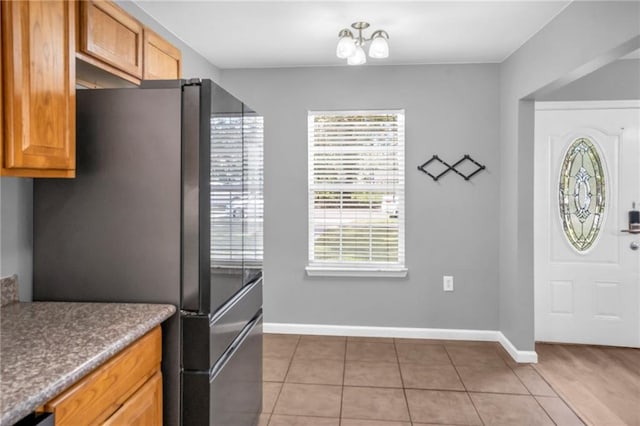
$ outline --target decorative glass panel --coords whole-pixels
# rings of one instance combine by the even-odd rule
[[[573,247],[579,252],[583,252],[589,249],[596,239],[601,228],[604,216],[605,200],[605,177],[601,158],[592,142],[586,138],[579,138],[573,142],[564,158],[561,169],[559,191],[559,204],[561,220],[565,235]]]

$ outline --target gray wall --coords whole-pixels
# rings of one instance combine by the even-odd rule
[[[32,288],[32,194],[32,180],[23,178],[8,178],[2,177],[0,181],[1,202],[0,209],[1,218],[0,255],[0,276],[5,276],[17,273],[19,277],[20,295],[21,300],[26,301],[31,300]],[[215,81],[219,81],[220,75],[220,70],[161,26],[137,6],[129,1],[117,1],[121,7],[182,50],[183,59],[183,75],[187,78],[191,77],[210,78]]]
[[[18,274],[19,292],[20,300],[31,300],[32,292],[32,190],[32,179],[2,177],[0,181],[0,278],[14,274]]]
[[[575,101],[614,100],[633,100],[640,99],[640,60],[636,59],[625,59],[616,61],[595,71],[594,72],[563,87],[543,97],[545,101],[564,101],[568,100]],[[543,100],[538,97],[537,100]]]
[[[534,347],[533,237],[533,141],[534,117],[533,100],[551,87],[561,87],[638,48],[640,29],[640,2],[574,2],[505,61],[500,65],[500,147],[501,165],[500,188],[500,329],[519,350],[530,350]]]
[[[497,65],[436,65],[432,66],[387,66],[241,70],[223,70],[221,84],[265,116],[265,285],[264,306],[266,322],[346,325],[483,329],[498,329],[498,187],[499,89]],[[404,108],[406,113],[406,261],[409,272],[408,279],[309,278],[305,273],[308,252],[307,163],[307,110],[391,109]],[[415,168],[435,154],[453,163],[467,152],[488,167],[468,182],[452,173],[436,183]],[[445,274],[454,276],[455,292],[442,292],[442,278]]]

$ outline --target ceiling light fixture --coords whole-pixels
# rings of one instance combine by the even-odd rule
[[[389,49],[388,42],[389,36],[387,32],[383,30],[378,30],[372,33],[371,37],[367,38],[362,35],[362,31],[371,25],[366,22],[356,22],[350,25],[353,29],[359,31],[355,38],[351,30],[345,28],[340,31],[338,35],[339,39],[336,51],[337,58],[347,59],[348,65],[360,65],[366,63],[366,56],[364,50],[364,45],[369,42],[369,57],[374,58],[387,58],[389,54]]]

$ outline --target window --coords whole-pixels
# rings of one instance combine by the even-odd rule
[[[310,275],[366,276],[405,276],[404,253],[404,110],[389,111],[357,111],[325,112],[311,111],[308,116],[309,192],[309,264],[306,271]]]
[[[210,164],[211,190],[211,265],[215,267],[225,267],[244,266],[258,266],[262,264],[263,254],[263,118],[259,116],[243,115],[215,116],[211,118],[211,160]]]

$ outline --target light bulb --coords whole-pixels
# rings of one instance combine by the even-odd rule
[[[355,52],[352,56],[348,57],[347,61],[348,65],[361,65],[366,63],[366,56],[364,51],[362,47],[360,46],[356,46],[356,48]]]
[[[337,57],[342,59],[351,57],[356,51],[356,46],[354,41],[352,37],[348,35],[344,35],[346,36],[341,37],[339,41],[337,46],[336,53]]]
[[[374,38],[371,42],[369,49],[369,56],[372,58],[387,58],[389,54],[389,47],[386,39],[382,35]]]

